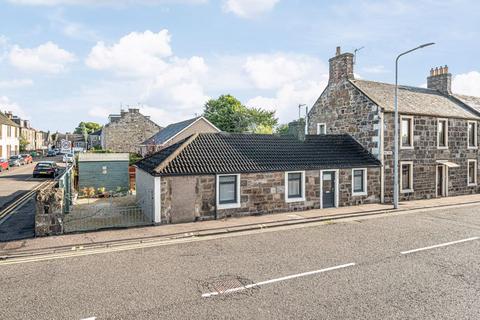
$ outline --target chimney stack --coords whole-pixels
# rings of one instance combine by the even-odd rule
[[[306,124],[305,119],[301,118],[299,120],[293,121],[288,124],[288,134],[292,135],[297,139],[301,141],[305,141],[305,128]]]
[[[345,80],[354,79],[353,69],[353,65],[354,55],[351,53],[341,53],[341,48],[336,46],[336,50],[335,57],[329,58],[329,84],[334,84],[339,83]]]
[[[435,69],[431,68],[430,75],[427,79],[427,88],[431,89],[436,90],[444,94],[450,95],[452,93],[451,88],[452,76],[449,72],[448,66],[447,65],[443,66],[437,67]]]

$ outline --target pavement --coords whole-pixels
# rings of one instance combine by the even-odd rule
[[[161,245],[139,247],[117,252],[113,247],[95,254],[69,257],[52,256],[49,260],[17,261],[14,265],[6,261],[0,262],[0,319],[294,319],[480,319],[480,237],[480,204],[447,208],[432,208],[421,212],[358,217],[321,223],[313,223],[214,235]]]
[[[28,254],[33,252],[70,250],[74,247],[103,246],[108,246],[114,243],[118,245],[149,241],[166,240],[207,236],[217,234],[233,233],[242,231],[274,228],[287,225],[297,225],[306,223],[325,222],[352,217],[400,214],[429,209],[433,211],[437,208],[453,206],[462,206],[476,204],[480,204],[480,194],[441,198],[436,199],[401,202],[399,210],[393,210],[392,205],[373,204],[345,207],[291,212],[258,216],[248,216],[218,220],[144,227],[100,231],[39,238],[29,239],[0,243],[0,256],[24,254]]]

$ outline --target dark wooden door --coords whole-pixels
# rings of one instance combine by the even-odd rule
[[[335,207],[335,196],[336,192],[335,187],[335,172],[333,171],[325,171],[327,172],[323,172],[322,183],[322,188],[323,208],[328,208]]]

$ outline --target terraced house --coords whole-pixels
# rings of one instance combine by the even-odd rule
[[[400,86],[399,90],[400,136],[399,170],[400,174],[400,200],[423,199],[474,193],[478,193],[478,124],[480,112],[480,97],[475,97],[453,94],[451,88],[452,77],[446,66],[431,70],[427,80],[427,88]],[[338,47],[336,54],[330,61],[329,82],[308,115],[309,134],[338,134],[347,133],[368,150],[382,163],[380,182],[382,202],[391,202],[393,194],[394,102],[394,85],[378,82],[354,79],[354,55],[350,53],[342,53]]]
[[[4,114],[5,113],[0,112],[0,158],[8,158],[12,155],[15,155],[19,153],[19,130],[17,124],[11,120],[12,114],[8,113]]]

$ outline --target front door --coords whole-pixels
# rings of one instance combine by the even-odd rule
[[[335,171],[324,171],[322,175],[322,207],[324,208],[328,208],[335,207]]]
[[[437,192],[437,197],[441,197],[445,196],[445,185],[446,187],[445,178],[445,166],[443,165],[438,165],[437,168],[437,180],[436,178],[437,183],[436,188]]]

